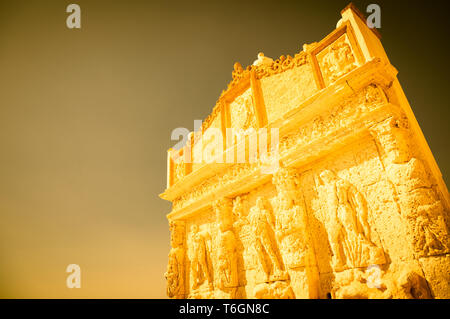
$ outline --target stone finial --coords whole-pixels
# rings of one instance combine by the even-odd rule
[[[255,60],[253,64],[254,66],[265,65],[271,65],[273,63],[273,59],[270,58],[265,56],[264,53],[260,52],[257,56],[257,60]]]

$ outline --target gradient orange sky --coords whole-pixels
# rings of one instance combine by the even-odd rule
[[[177,142],[170,140],[170,132],[177,127],[193,128],[193,121],[207,116],[230,79],[234,62],[239,61],[244,67],[252,62],[260,51],[273,58],[300,51],[303,44],[318,41],[332,31],[348,1],[177,1],[46,1],[0,0],[0,298],[165,298],[165,273],[169,246],[169,233],[165,215],[170,211],[170,204],[158,198],[166,186],[166,150]],[[399,79],[448,184],[450,172],[449,129],[448,48],[449,29],[445,10],[435,10],[433,4],[410,1],[375,1],[382,6],[382,40],[393,65],[399,70]],[[82,16],[82,30],[71,30],[66,27],[66,6],[71,3],[80,4]],[[81,289],[67,289],[65,267],[73,263],[81,266]],[[353,1],[362,10],[373,1]]]

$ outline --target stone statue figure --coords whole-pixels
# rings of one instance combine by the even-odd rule
[[[265,56],[264,53],[260,52],[257,56],[257,60],[254,61],[253,65],[256,66],[264,65],[265,66],[269,66],[273,63],[273,59],[270,58]]]
[[[207,249],[206,242],[208,235],[203,233],[199,232],[197,225],[193,224],[191,227],[191,245],[193,253],[191,259],[191,271],[193,279],[192,289],[198,288],[206,279],[210,285],[212,283],[211,273],[209,268],[207,256],[208,252]]]
[[[257,258],[265,273],[268,281],[272,279],[278,279],[286,275],[283,270],[283,266],[279,257],[273,230],[275,225],[275,220],[272,212],[266,208],[263,197],[258,197],[256,201],[256,205],[250,209],[249,216],[248,216],[251,229],[251,233],[255,250],[256,252]]]
[[[413,235],[413,246],[416,254],[421,257],[426,256],[444,254],[450,252],[450,239],[447,227],[444,218],[445,210],[434,189],[422,161],[412,157],[408,162],[400,164],[393,163],[389,166],[390,180],[394,181],[399,195],[399,201],[402,212],[408,223],[410,231]]]
[[[171,245],[172,247],[169,253],[168,259],[168,263],[167,272],[165,273],[165,277],[167,281],[167,295],[171,298],[182,298],[184,293],[184,276],[185,258],[184,235],[184,222],[180,221],[170,221],[171,239]]]
[[[232,204],[231,199],[225,198],[215,202],[213,206],[216,214],[216,218],[219,230],[217,238],[217,251],[216,255],[217,275],[217,284],[218,288],[227,294],[226,297],[233,298],[235,297],[236,288],[238,285],[237,242],[233,229],[233,225]]]
[[[324,182],[327,189],[328,209],[330,224],[328,228],[329,239],[333,254],[333,269],[340,270],[345,267],[355,268],[356,267],[365,267],[372,264],[381,264],[386,263],[382,249],[373,244],[371,240],[370,228],[368,224],[368,209],[365,200],[355,187],[347,181],[337,177],[334,173],[329,170],[324,170],[320,175],[320,179]]]
[[[280,246],[280,250],[283,257],[285,265],[289,268],[295,268],[307,265],[308,261],[306,222],[306,213],[304,203],[298,199],[299,195],[297,192],[296,181],[297,176],[295,169],[281,168],[273,175],[273,183],[277,190],[278,195],[275,198],[275,208],[277,213],[276,222],[276,236]]]

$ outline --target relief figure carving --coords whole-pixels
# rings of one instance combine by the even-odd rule
[[[297,201],[299,195],[297,191],[296,180],[297,177],[295,169],[280,168],[273,178],[273,183],[277,190],[278,195],[275,199],[275,204],[277,213],[276,218],[276,236],[279,242],[280,248],[286,267],[291,268],[295,268],[308,265],[308,260],[306,222],[306,213],[303,201]]]
[[[237,240],[232,228],[233,226],[232,204],[231,199],[224,198],[224,199],[216,201],[214,204],[214,208],[218,225],[217,250],[216,261],[218,274],[217,283],[218,288],[226,293],[228,298],[234,298],[236,290],[235,288],[238,286],[238,274],[237,251]]]
[[[399,201],[402,212],[408,223],[413,242],[414,251],[419,256],[427,256],[440,254],[449,252],[449,236],[447,227],[444,220],[444,216],[445,210],[435,191],[432,186],[425,168],[422,162],[415,158],[413,158],[406,163],[402,164],[391,164],[389,168],[390,177],[396,185],[397,190],[399,194]]]
[[[355,60],[352,50],[349,44],[345,41],[345,37],[342,37],[325,49],[324,48],[325,53],[319,54],[321,56],[321,60],[319,56],[319,63],[324,76],[325,81],[328,83],[332,83],[338,78],[347,73],[356,67]]]
[[[448,228],[444,217],[447,213],[432,184],[429,173],[424,164],[421,160],[412,156],[411,147],[408,137],[408,123],[406,119],[390,118],[373,129],[374,135],[383,152],[383,157],[388,178],[396,190],[395,196],[399,205],[402,215],[406,221],[414,251],[418,257],[436,255],[450,252],[450,241]]]
[[[199,231],[198,226],[194,224],[191,227],[191,245],[192,249],[191,258],[191,272],[193,280],[192,289],[200,287],[206,279],[210,286],[212,283],[212,276],[208,261],[208,256],[207,241],[210,237],[208,233],[202,232]]]
[[[338,177],[329,170],[325,170],[319,175],[322,181],[327,192],[327,210],[330,220],[328,229],[327,227],[330,244],[333,254],[332,266],[336,270],[341,270],[345,268],[365,267],[374,264],[381,264],[385,263],[385,258],[382,249],[376,246],[371,240],[371,234],[368,222],[368,208],[364,198],[360,192],[349,182]]]
[[[167,281],[167,294],[169,298],[177,297],[181,297],[184,293],[184,278],[185,258],[184,235],[184,222],[180,221],[170,221],[171,239],[171,245],[172,247],[169,253],[168,259],[168,263],[167,272],[165,273],[165,277]]]

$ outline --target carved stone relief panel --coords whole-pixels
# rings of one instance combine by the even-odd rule
[[[355,55],[354,54],[347,34],[345,33],[316,55],[318,62],[326,87],[327,86],[338,78],[344,75],[357,67]]]
[[[323,183],[319,192],[326,194],[324,198],[326,202],[326,210],[329,217],[329,224],[327,228],[329,241],[333,255],[332,260],[332,267],[336,272],[348,268],[356,268],[365,267],[372,265],[385,264],[385,259],[384,254],[382,249],[374,244],[371,239],[371,228],[368,222],[369,209],[365,197],[358,191],[356,187],[346,180],[335,175],[335,173],[328,169],[324,169],[319,175],[319,179]]]
[[[239,285],[238,260],[238,240],[234,232],[233,226],[234,218],[232,210],[232,200],[228,198],[224,198],[218,200],[213,203],[213,207],[216,215],[216,227],[217,231],[216,238],[215,251],[216,251],[213,263],[216,269],[215,282],[215,286],[219,289],[216,292],[215,296],[219,298],[236,298],[237,289]]]
[[[249,88],[228,105],[230,116],[230,127],[236,129],[241,129],[245,130],[249,128],[257,128],[257,122],[255,112],[255,108],[254,103],[252,97],[252,93],[251,88]]]
[[[171,241],[171,249],[169,253],[167,272],[164,274],[167,281],[167,295],[171,298],[185,298],[185,258],[186,253],[185,242],[185,225],[183,221],[170,221]]]
[[[181,157],[174,161],[174,183],[178,182],[179,181],[184,178],[186,170],[185,164],[186,166],[186,164],[182,157]]]
[[[362,21],[350,5],[335,30],[319,42],[304,46],[304,52],[273,60],[260,55],[258,61],[244,69],[239,63],[235,64],[231,83],[221,95],[212,113],[196,136],[217,128],[255,128],[259,125],[280,126],[278,167],[269,173],[263,172],[261,162],[215,165],[195,172],[204,162],[205,149],[221,150],[220,141],[209,135],[200,143],[194,143],[192,173],[186,176],[186,164],[169,162],[168,187],[161,197],[172,201],[173,205],[169,218],[172,236],[167,273],[167,294],[173,298],[448,298],[450,294],[450,250],[448,192],[396,78],[396,71],[384,56],[372,56],[377,39]]]
[[[240,285],[245,285],[245,295],[250,298],[276,298],[276,296],[284,298],[292,298],[295,296],[290,284],[289,275],[284,264],[283,255],[280,251],[280,242],[277,237],[278,225],[281,223],[277,220],[272,203],[276,194],[276,188],[270,183],[260,187],[250,194],[243,194],[233,199],[233,213],[234,219],[233,228],[238,237],[239,246],[238,250],[242,256],[242,261],[238,262],[240,273]]]

